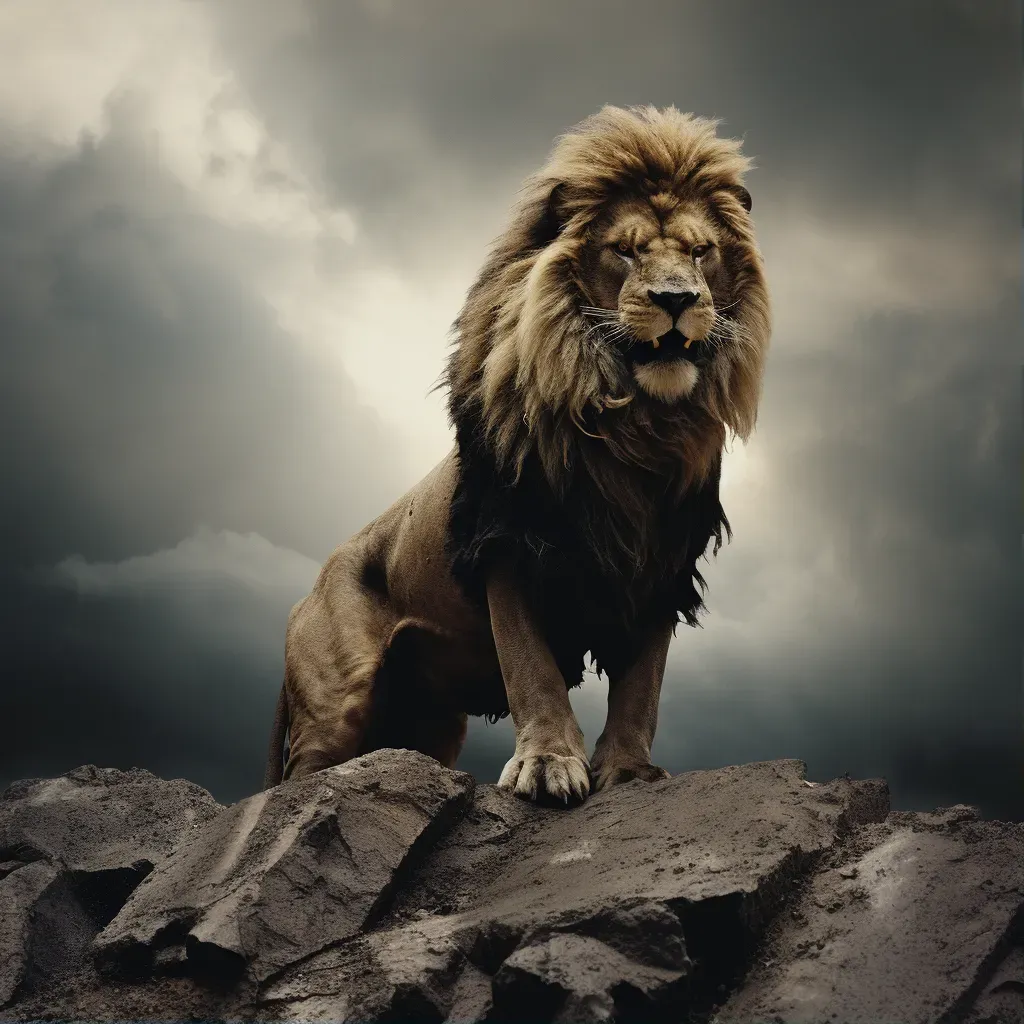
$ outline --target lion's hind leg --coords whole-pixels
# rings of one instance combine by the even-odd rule
[[[405,707],[403,712],[392,715],[379,731],[375,730],[365,749],[378,749],[383,747],[416,750],[436,760],[445,767],[454,769],[466,737],[468,722],[468,717],[465,713],[443,709],[430,709],[414,703]]]
[[[463,712],[441,712],[421,719],[419,723],[417,733],[414,737],[412,749],[416,749],[440,762],[445,767],[454,769],[466,737],[469,717]]]
[[[450,639],[427,622],[406,617],[393,628],[376,680],[371,724],[364,739],[362,752],[386,747],[419,751],[433,758],[446,767],[454,768],[466,736],[468,716],[451,700],[450,680],[445,678],[445,649]]]
[[[300,778],[327,767],[346,762],[363,752],[375,705],[375,696],[382,659],[396,618],[385,601],[361,585],[359,575],[346,571],[345,566],[331,565],[327,581],[297,606],[289,621],[286,640],[285,679],[289,717],[289,754],[283,779]]]

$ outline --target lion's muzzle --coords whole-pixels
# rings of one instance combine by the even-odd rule
[[[651,342],[634,342],[620,345],[623,354],[632,365],[647,365],[655,363],[666,363],[678,360],[689,362],[699,367],[707,364],[711,358],[711,347],[706,340],[688,338],[675,327]]]

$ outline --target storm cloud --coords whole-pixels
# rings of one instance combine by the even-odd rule
[[[709,613],[701,630],[680,629],[670,655],[654,757],[672,771],[770,757],[803,757],[813,777],[886,775],[898,807],[977,802],[987,814],[1022,817],[1020,610],[1020,4],[1008,2],[757,3],[543,2],[481,5],[464,0],[91,4],[87,18],[55,0],[24,0],[0,13],[0,335],[1,611],[7,624],[0,717],[9,724],[0,780],[62,771],[87,761],[189,776],[228,800],[255,790],[282,667],[285,617],[328,553],[426,472],[452,442],[435,384],[447,346],[446,331],[523,178],[542,161],[555,136],[606,102],[670,104],[720,119],[756,161],[748,182],[773,294],[776,325],[757,434],[727,455],[722,496],[736,535],[707,569]],[[474,723],[460,766],[492,781],[513,747],[510,723]],[[600,730],[605,684],[592,675],[572,698],[590,743]]]

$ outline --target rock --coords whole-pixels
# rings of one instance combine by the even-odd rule
[[[1024,921],[1024,826],[976,821],[960,807],[933,814],[893,813],[885,823],[864,828],[847,849],[839,871],[823,871],[815,876],[798,904],[799,923],[784,919],[761,954],[766,966],[749,978],[716,1018],[723,1024],[755,1019],[815,1022],[837,1019],[854,1024],[892,1018],[914,1024],[962,1018],[979,989],[991,995],[994,1003],[1016,1004],[1017,1020],[1024,1020],[1024,982],[1015,990],[1008,965],[1004,988],[988,978],[1001,951]]]
[[[146,879],[94,943],[96,962],[108,973],[142,976],[152,973],[159,957],[186,961],[192,973],[221,976],[248,974],[261,983],[288,966],[355,935],[374,921],[387,903],[399,873],[420,846],[429,845],[468,804],[474,785],[469,775],[444,769],[434,760],[414,752],[383,750],[263,793],[225,809]],[[172,947],[184,947],[181,955],[162,952]]]
[[[495,1016],[502,1020],[550,1020],[558,1022],[595,1022],[630,1019],[649,1020],[665,1009],[674,991],[682,987],[688,971],[647,965],[627,957],[599,939],[568,933],[555,933],[547,937],[526,941],[506,960],[494,977],[492,985]]]
[[[479,971],[513,979],[506,1002],[531,985],[521,957],[513,974],[501,975],[502,966],[520,945],[555,941],[561,958],[599,953],[608,970],[622,970],[622,985],[636,993],[637,1006],[653,1005],[655,990],[691,973],[690,944],[698,951],[701,985],[718,984],[741,966],[794,880],[858,822],[884,817],[889,805],[884,782],[838,782],[811,788],[802,785],[805,766],[799,761],[780,761],[690,773],[654,783],[636,781],[599,793],[573,811],[536,807],[489,787],[479,787],[472,809],[426,860],[374,937],[375,963],[390,962],[394,954],[415,965],[411,952],[426,912],[435,922],[428,941],[453,944]],[[571,987],[592,973],[585,962],[566,962],[539,985],[568,1013],[578,998],[594,1006],[612,997]],[[287,969],[269,996],[279,1020],[307,1016],[306,999],[296,973]],[[301,973],[333,974],[336,993],[351,993],[355,981],[330,953],[303,963]],[[424,952],[420,977],[407,972],[406,987],[429,993],[438,967]],[[388,951],[389,935],[400,945],[400,954]],[[506,1011],[495,990],[495,1013]],[[365,1020],[379,1019],[364,1005]],[[575,942],[555,934],[595,940]]]
[[[1024,1021],[1024,825],[984,821],[962,805],[929,814],[888,813],[887,786],[882,781],[807,783],[802,762],[780,761],[695,772],[652,783],[636,781],[596,794],[575,810],[538,807],[472,781],[413,751],[378,751],[223,809],[205,797],[196,821],[182,829],[183,790],[166,830],[127,807],[123,783],[152,805],[152,776],[84,770],[58,781],[16,784],[0,804],[8,845],[0,850],[0,993],[8,1002],[2,1019],[337,1021],[424,1024],[698,1020],[707,1022],[888,1020],[997,1024]],[[85,813],[64,835],[52,805],[63,792],[73,807],[96,800],[95,822]],[[42,796],[38,819],[25,800]],[[107,803],[125,818],[103,819]],[[103,921],[87,958],[80,953]]]
[[[335,946],[297,965],[261,989],[260,1000],[266,1020],[341,1021],[367,1022],[381,1020],[394,1021],[443,1020],[453,1002],[454,986],[466,956],[456,939],[451,922],[442,916],[427,916],[394,928],[379,929],[342,945]]]
[[[624,901],[605,910],[599,911],[590,918],[575,920],[570,916],[571,927],[577,932],[600,940],[635,962],[659,968],[689,973],[692,964],[686,953],[684,936],[679,916],[668,909],[665,904],[641,899]]]
[[[379,999],[375,1007],[365,1004],[366,1010],[375,1009],[379,1016],[395,1021],[428,1019],[441,1021],[446,1015],[453,1000],[453,986],[466,958],[447,920],[435,917],[419,921],[395,930],[379,931],[368,936],[366,945],[380,966],[384,999]]]
[[[208,792],[188,780],[163,780],[140,768],[127,771],[83,766],[55,779],[15,781],[0,796],[0,861],[27,862],[44,859],[59,863],[69,871],[93,872],[155,863],[170,854],[184,839],[221,809]]]
[[[0,1006],[6,1005],[19,989],[29,966],[32,949],[35,944],[32,928],[31,915],[36,902],[59,875],[59,868],[41,861],[29,864],[0,882]]]
[[[484,911],[486,918],[516,923],[522,931],[570,908],[606,909],[630,897],[691,903],[731,897],[771,898],[770,878],[796,870],[796,862],[831,848],[855,823],[883,819],[889,808],[884,782],[832,783],[811,789],[801,786],[804,765],[797,761],[777,761],[685,774],[653,783],[634,781],[597,794],[567,815],[563,810],[534,807],[488,787],[481,787],[471,812],[438,848],[396,905],[397,916],[420,908],[441,913]]]
[[[488,1019],[492,1016],[493,1005],[491,976],[470,963],[466,963],[454,988],[452,1002],[444,1024],[463,1024]]]
[[[995,966],[990,976],[979,985],[976,996],[963,999],[964,1006],[969,1007],[962,1019],[965,1024],[1020,1024],[1024,1019],[1024,920],[1020,920],[1013,939],[1008,943],[1002,956],[997,956]]]
[[[122,771],[84,766],[53,780],[25,780],[11,785],[0,797],[0,947],[6,954],[0,964],[0,1007],[18,990],[33,992],[76,970],[94,936],[113,917],[146,874],[221,808],[205,790],[185,780],[164,781],[142,770]]]

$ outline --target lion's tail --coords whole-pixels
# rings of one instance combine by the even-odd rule
[[[266,791],[282,782],[284,765],[284,744],[285,736],[288,726],[288,709],[284,683],[282,681],[271,732],[263,787]]]

